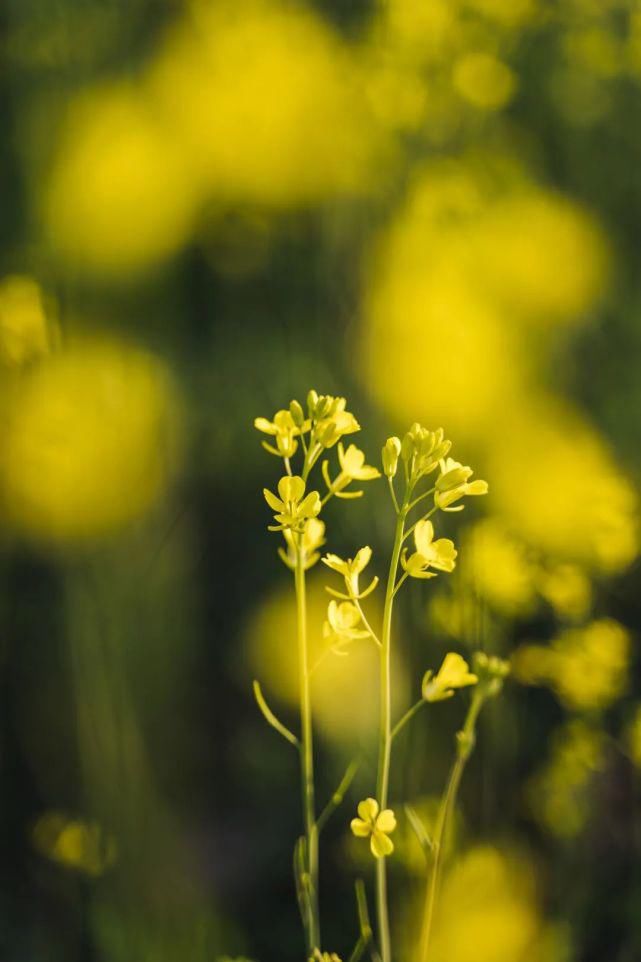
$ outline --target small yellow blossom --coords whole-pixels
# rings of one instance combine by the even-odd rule
[[[435,505],[444,511],[459,511],[463,509],[463,504],[453,509],[450,505],[467,495],[482,495],[487,494],[488,490],[487,482],[482,480],[468,481],[474,471],[469,467],[465,466],[449,457],[441,462],[441,473],[436,483]]]
[[[314,954],[310,958],[309,962],[341,962],[340,957],[336,953],[322,952],[319,949],[315,949]]]
[[[275,520],[279,523],[275,526],[269,526],[269,530],[280,531],[289,528],[299,531],[303,529],[305,521],[319,514],[321,507],[320,497],[317,491],[312,491],[305,497],[305,482],[301,477],[285,475],[279,482],[278,487],[279,498],[267,489],[263,491],[265,499],[270,507],[275,511]]]
[[[358,550],[354,559],[344,560],[334,554],[328,554],[322,559],[324,564],[344,577],[348,594],[344,596],[330,589],[330,593],[339,597],[356,598],[362,598],[374,590],[379,579],[375,577],[364,592],[359,592],[359,576],[369,563],[372,556],[372,550],[368,545]]]
[[[437,572],[428,570],[430,567],[445,572],[453,571],[457,554],[453,541],[444,538],[434,541],[434,529],[431,521],[425,519],[418,522],[414,531],[416,550],[408,559],[404,551],[401,561],[404,570],[412,577],[425,579],[435,577]]]
[[[327,618],[323,626],[323,636],[327,644],[337,653],[343,653],[342,650],[346,645],[355,640],[369,637],[369,632],[361,627],[361,615],[356,605],[349,601],[344,601],[339,604],[336,600],[331,600],[328,605]]]
[[[379,471],[374,467],[365,464],[365,454],[356,445],[350,444],[346,451],[340,442],[338,445],[338,457],[341,469],[341,473],[349,480],[360,480],[362,481],[375,479],[381,476]]]
[[[275,438],[276,448],[263,440],[262,445],[269,452],[280,457],[292,457],[296,452],[298,445],[296,437],[309,430],[310,424],[309,420],[297,426],[290,410],[280,410],[274,415],[273,422],[260,416],[253,421],[256,429]]]
[[[313,408],[314,413],[310,416],[316,420],[315,429],[315,436],[323,447],[329,448],[336,444],[344,435],[360,431],[360,425],[352,413],[345,410],[347,401],[344,397],[318,396],[313,391],[313,397],[308,399],[308,405]]]
[[[460,688],[476,684],[478,680],[477,676],[469,671],[469,666],[460,654],[450,652],[446,656],[437,675],[433,677],[433,672],[429,669],[423,678],[422,687],[422,694],[424,699],[429,702],[435,702],[447,699],[454,695],[454,689]]]
[[[393,852],[394,846],[389,836],[396,827],[396,817],[391,809],[380,810],[379,802],[372,798],[367,798],[359,803],[357,811],[359,817],[351,820],[351,830],[356,837],[370,837],[370,849],[375,858],[380,858],[389,855]]]
[[[315,517],[306,520],[302,533],[298,536],[300,547],[302,547],[304,567],[306,571],[318,562],[320,556],[318,549],[325,543],[325,523]],[[287,551],[279,547],[279,554],[284,563],[293,570],[296,565],[296,553],[297,549],[296,540],[290,529],[286,527],[283,531],[283,535],[287,544]]]

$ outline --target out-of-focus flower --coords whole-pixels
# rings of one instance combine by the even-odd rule
[[[449,457],[441,462],[441,473],[436,482],[436,491],[434,497],[436,506],[445,511],[461,511],[463,506],[451,509],[450,505],[466,496],[474,496],[488,494],[488,482],[479,479],[472,481],[468,480],[473,473],[472,469],[460,463]]]
[[[477,676],[469,671],[469,666],[463,657],[457,653],[450,652],[446,656],[436,676],[433,677],[433,671],[429,670],[425,673],[422,683],[422,697],[429,702],[436,702],[448,699],[455,694],[455,689],[475,685],[478,680]]]
[[[583,628],[574,628],[566,630],[548,646],[523,646],[514,655],[515,674],[519,680],[532,684],[548,684],[568,708],[576,710],[604,710],[622,695],[627,679],[630,645],[629,634],[623,626],[611,619],[600,619]]]
[[[355,604],[346,600],[340,603],[333,599],[328,603],[327,618],[323,626],[323,636],[329,646],[337,653],[342,654],[345,647],[355,640],[369,637],[369,631],[360,626],[362,622],[361,615]]]
[[[313,955],[308,962],[341,962],[340,957],[336,953],[322,952],[318,949],[316,949]]]
[[[467,589],[472,588],[497,611],[508,617],[525,615],[532,610],[536,598],[535,585],[538,570],[523,543],[516,538],[497,519],[489,518],[476,523],[469,531],[462,551],[463,563],[462,570]]]
[[[437,571],[450,572],[454,570],[457,553],[453,540],[442,538],[434,541],[434,526],[428,518],[418,522],[414,530],[414,536],[416,551],[408,557],[405,550],[401,557],[401,564],[410,577],[425,579],[435,577]]]
[[[68,542],[101,536],[142,515],[166,489],[176,467],[178,431],[177,397],[167,371],[161,360],[141,350],[117,342],[96,339],[78,342],[27,373],[13,389],[8,400],[3,451],[0,460],[0,485],[5,518],[19,531],[40,539]]]
[[[534,405],[524,403],[512,413],[504,426],[500,442],[489,450],[488,473],[492,477],[495,507],[510,528],[532,546],[558,561],[579,563],[588,571],[615,572],[627,566],[638,552],[637,500],[633,488],[598,436],[570,406],[547,398]],[[532,458],[532,451],[540,452],[537,457]]]
[[[304,569],[307,570],[317,563],[320,557],[319,549],[325,542],[325,524],[320,519],[312,517],[305,522],[302,534],[297,536],[302,545]],[[294,535],[290,529],[284,528],[283,533],[287,546],[287,551],[279,547],[279,554],[284,563],[294,571],[296,564],[296,547]]]
[[[551,755],[545,767],[530,780],[527,789],[527,796],[531,810],[537,819],[549,832],[558,837],[572,837],[578,835],[586,824],[590,814],[591,804],[590,791],[595,775],[605,767],[606,757],[605,753],[606,739],[602,732],[579,719],[574,719],[557,731],[554,738]]]
[[[293,457],[298,447],[297,437],[309,430],[310,425],[309,421],[296,425],[290,410],[279,410],[274,416],[272,421],[262,417],[257,417],[254,421],[255,429],[274,437],[277,447],[275,448],[267,442],[262,442],[264,448],[269,452],[280,457]]]
[[[42,854],[63,866],[92,877],[99,877],[113,865],[117,856],[117,848],[114,838],[102,830],[97,822],[70,818],[60,813],[51,812],[40,817],[34,826],[32,838],[36,849]]]
[[[160,125],[153,111],[140,92],[123,85],[103,88],[86,93],[71,106],[43,201],[44,222],[53,251],[73,266],[108,274],[120,274],[147,269],[159,263],[181,248],[191,233],[196,202],[195,185],[175,137]]]
[[[390,855],[394,849],[393,841],[388,836],[396,829],[396,819],[394,813],[391,809],[380,810],[379,802],[372,798],[368,798],[358,803],[358,817],[353,819],[350,824],[353,834],[358,837],[370,838],[370,849],[376,859]]]
[[[48,354],[57,339],[55,326],[49,318],[42,291],[39,285],[33,278],[22,275],[11,275],[0,280],[0,361],[11,367],[20,367]]]
[[[278,483],[278,497],[265,488],[263,492],[265,499],[274,512],[277,525],[269,526],[270,531],[282,531],[289,528],[298,531],[304,531],[304,526],[308,519],[316,517],[322,508],[319,493],[313,490],[305,496],[306,485],[302,477],[286,475]]]
[[[222,204],[243,202],[280,209],[316,202],[324,197],[362,192],[377,181],[382,167],[380,134],[369,106],[360,71],[342,40],[329,24],[310,10],[274,0],[229,0],[214,4],[199,4],[170,34],[148,70],[147,86],[166,122],[189,156],[194,176],[212,199]]]
[[[474,651],[472,660],[474,671],[476,675],[480,693],[483,698],[492,698],[499,694],[502,689],[504,681],[510,673],[510,662],[495,655],[489,654],[483,651]]]
[[[637,704],[625,731],[625,741],[632,761],[637,768],[641,768],[641,705]]]
[[[455,63],[453,71],[454,86],[461,96],[475,107],[485,110],[497,110],[506,105],[511,99],[516,89],[516,77],[507,65],[489,53],[479,51],[465,52]]]
[[[435,959],[451,962],[526,962],[563,962],[560,939],[552,937],[550,929],[545,924],[536,893],[533,867],[524,860],[489,846],[479,846],[467,851],[455,861],[443,884],[440,907],[431,950]],[[538,956],[536,948],[544,939],[548,953]],[[407,957],[412,958],[411,946],[407,945]]]
[[[568,620],[579,620],[585,616],[590,608],[592,597],[592,590],[590,581],[586,574],[578,566],[570,564],[549,565],[539,571],[536,578],[536,585],[539,592],[549,603],[559,617]]]

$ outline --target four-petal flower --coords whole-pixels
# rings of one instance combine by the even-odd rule
[[[434,529],[432,523],[426,518],[417,523],[414,532],[416,551],[408,558],[405,551],[401,559],[402,567],[411,577],[427,579],[436,576],[436,571],[450,572],[454,569],[457,552],[453,542],[449,539],[443,538],[434,541]],[[432,567],[435,571],[428,570]]]
[[[370,848],[373,855],[378,859],[389,855],[393,852],[394,846],[389,834],[393,832],[396,827],[396,819],[394,813],[391,809],[380,810],[379,803],[373,798],[367,798],[359,803],[357,810],[359,817],[352,819],[350,824],[353,834],[358,837],[370,837]]]

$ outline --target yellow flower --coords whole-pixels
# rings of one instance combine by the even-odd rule
[[[254,426],[258,430],[274,437],[276,442],[276,448],[264,441],[261,443],[268,452],[281,457],[291,457],[296,453],[298,443],[294,438],[309,430],[310,422],[306,421],[301,426],[297,426],[290,410],[279,410],[274,416],[273,422],[260,416],[254,420]]]
[[[275,511],[275,520],[279,523],[275,526],[269,526],[269,530],[278,531],[291,528],[300,533],[303,529],[305,521],[319,514],[321,507],[321,502],[318,492],[312,491],[305,498],[305,483],[301,477],[285,475],[279,482],[278,487],[279,498],[267,489],[263,491],[265,499],[270,507]]]
[[[309,962],[341,962],[340,957],[336,953],[322,952],[319,949],[315,949],[314,954],[310,958]]]
[[[358,627],[361,623],[361,615],[356,605],[349,601],[344,601],[338,604],[336,600],[331,600],[328,605],[327,618],[323,626],[323,637],[330,647],[337,653],[342,653],[342,649],[353,640],[369,637],[369,631]]]
[[[454,689],[460,688],[476,684],[479,678],[474,674],[470,673],[468,664],[460,654],[450,652],[446,656],[437,675],[432,678],[433,672],[429,669],[423,678],[422,689],[423,698],[429,702],[435,702],[447,699],[454,695]]]
[[[372,549],[367,545],[358,551],[354,559],[344,560],[334,554],[328,554],[322,559],[324,564],[344,577],[348,593],[346,597],[339,593],[329,589],[331,593],[339,597],[354,598],[362,598],[374,590],[379,579],[375,577],[364,592],[359,593],[359,576],[368,564],[372,556]]]
[[[323,447],[330,448],[339,441],[342,436],[360,431],[360,425],[352,413],[345,410],[347,400],[343,397],[321,396],[316,395],[315,414],[316,420],[315,433],[316,437]]]
[[[407,573],[412,577],[425,579],[435,577],[437,573],[427,570],[431,567],[444,572],[453,571],[457,554],[453,541],[444,538],[433,541],[434,529],[432,524],[429,520],[425,519],[418,522],[414,531],[416,550],[408,559],[404,551],[400,562]]]
[[[320,556],[318,550],[325,542],[325,524],[317,518],[313,517],[306,521],[302,532],[299,536],[299,542],[302,538],[303,560],[305,570],[309,569],[318,561]],[[279,554],[284,563],[293,570],[296,565],[296,545],[294,536],[289,528],[283,529],[283,535],[287,544],[287,550],[279,548]]]
[[[393,843],[388,836],[396,827],[396,819],[392,809],[385,809],[379,812],[379,804],[374,798],[368,798],[358,804],[358,817],[351,820],[351,830],[356,837],[370,837],[370,847],[374,857],[381,858],[391,854],[394,849]]]
[[[379,471],[374,467],[365,464],[365,454],[356,445],[352,444],[345,450],[341,442],[338,445],[338,457],[341,469],[341,474],[345,476],[348,480],[360,480],[362,481],[375,479],[381,476]]]
[[[436,506],[443,510],[456,511],[463,510],[463,505],[453,508],[449,507],[454,502],[467,495],[483,495],[488,493],[488,485],[486,481],[480,480],[468,482],[474,470],[448,457],[441,462],[441,473],[436,483],[435,502]]]

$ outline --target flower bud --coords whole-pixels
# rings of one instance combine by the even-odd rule
[[[308,413],[310,418],[314,418],[319,398],[317,392],[313,389],[308,392],[307,401]]]
[[[398,461],[401,451],[401,443],[399,437],[389,437],[382,450],[382,462],[384,474],[389,478],[393,478],[396,474],[398,465]]]
[[[296,427],[300,429],[304,422],[304,415],[303,408],[297,400],[292,400],[289,406],[289,410],[293,421]]]

